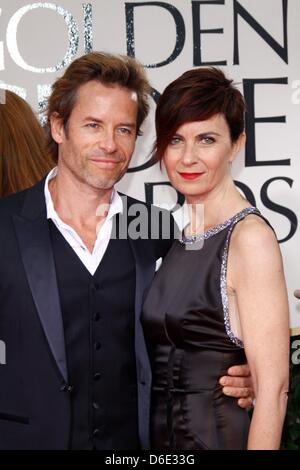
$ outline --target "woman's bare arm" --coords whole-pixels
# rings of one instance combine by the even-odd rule
[[[286,411],[288,384],[289,362],[289,328],[288,303],[281,254],[273,232],[264,221],[250,216],[237,226],[233,233],[230,247],[228,267],[228,279],[236,294],[245,350],[252,377],[256,401],[249,434],[248,449],[279,449],[283,424]]]

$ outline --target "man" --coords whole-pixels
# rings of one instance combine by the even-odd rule
[[[155,271],[155,261],[165,255],[170,245],[170,240],[137,238],[129,233],[127,237],[111,237],[116,226],[130,228],[132,208],[137,201],[121,196],[113,189],[115,184],[126,172],[140,127],[148,112],[147,94],[149,89],[143,70],[133,59],[116,57],[107,54],[91,53],[74,61],[62,77],[55,82],[49,102],[48,116],[50,147],[58,165],[47,178],[32,188],[0,201],[0,335],[6,346],[6,361],[0,368],[0,449],[126,449],[149,448],[149,416],[151,373],[140,322],[142,303]],[[238,385],[232,390],[227,388],[227,393],[240,396],[248,396],[249,379],[227,377],[228,385]],[[154,208],[154,221],[164,214]],[[248,375],[246,370],[237,369],[237,375]]]

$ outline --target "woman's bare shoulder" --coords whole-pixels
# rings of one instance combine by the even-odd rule
[[[269,245],[278,245],[275,234],[273,230],[264,219],[254,214],[250,214],[237,224],[233,231],[232,238],[232,242],[234,246],[238,248],[249,247],[269,247]]]

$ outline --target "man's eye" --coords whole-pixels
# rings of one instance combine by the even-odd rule
[[[94,129],[97,129],[99,127],[97,123],[89,123],[88,122],[87,127]]]
[[[119,128],[119,132],[122,134],[129,135],[132,133],[131,129],[127,128]]]

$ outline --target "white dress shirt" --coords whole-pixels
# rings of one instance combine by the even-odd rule
[[[113,189],[107,216],[97,233],[97,237],[92,254],[88,249],[75,230],[70,226],[61,220],[54,207],[51,195],[48,187],[49,181],[57,175],[57,166],[51,170],[46,179],[44,190],[47,213],[47,219],[51,219],[57,228],[74,251],[91,275],[93,276],[104,255],[108,245],[110,238],[113,225],[113,216],[123,212],[123,203],[122,199],[115,189]]]

